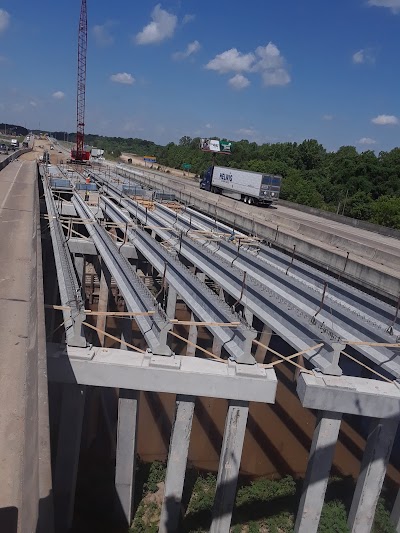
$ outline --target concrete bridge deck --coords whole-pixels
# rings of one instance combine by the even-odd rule
[[[36,163],[15,161],[0,172],[0,336],[1,340],[0,357],[0,528],[2,532],[31,532],[36,531],[40,511],[41,521],[46,514],[46,508],[50,510],[51,482],[48,430],[45,331],[42,284],[41,249],[39,218],[39,201]],[[49,523],[45,521],[41,526],[43,532],[52,530]]]

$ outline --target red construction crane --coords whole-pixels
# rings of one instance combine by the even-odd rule
[[[79,24],[78,39],[78,66],[77,89],[77,122],[76,147],[71,152],[71,159],[80,162],[88,161],[91,153],[84,150],[84,137],[85,115],[85,103],[86,81],[86,66],[87,44],[87,7],[86,0],[82,0]]]

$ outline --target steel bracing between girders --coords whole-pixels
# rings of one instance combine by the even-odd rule
[[[73,198],[73,204],[77,212],[82,219],[100,255],[117,284],[124,298],[128,310],[132,312],[142,312],[155,311],[155,314],[134,317],[138,326],[152,352],[161,355],[170,355],[171,351],[167,344],[167,337],[168,331],[171,327],[151,294],[136,274],[127,260],[120,253],[114,242],[104,229],[97,223],[92,211],[76,193]]]
[[[293,264],[289,256],[269,246],[257,242],[255,247],[251,247],[243,243],[240,249],[241,262],[250,261],[258,271],[271,272],[280,272],[285,278],[289,278],[294,284],[314,296],[320,303],[325,283],[329,285],[325,293],[324,309],[336,309],[340,312],[344,309],[351,313],[351,320],[357,319],[358,323],[367,328],[374,328],[381,334],[386,334],[395,317],[395,308],[327,274],[322,273],[309,265],[297,261]],[[231,233],[232,228],[190,208],[186,208],[178,213],[161,204],[156,204],[156,212],[160,212],[168,223],[174,222],[174,226],[178,228],[179,224],[183,224],[186,230],[190,228],[214,232]],[[394,325],[391,335],[387,337],[387,342],[392,342],[400,333],[400,329]],[[240,237],[246,235],[235,231],[235,236],[240,245]],[[228,243],[221,243],[225,248]],[[234,263],[241,268],[240,263]],[[326,317],[328,321],[332,317]]]
[[[84,306],[81,289],[76,276],[68,246],[58,215],[53,195],[49,185],[47,176],[45,174],[42,178],[45,198],[49,220],[50,231],[52,242],[58,282],[60,297],[62,306],[65,307],[63,314],[66,337],[66,341],[69,346],[85,347],[87,343],[84,335],[82,323],[85,319]]]
[[[210,323],[207,327],[220,342],[232,358],[237,362],[248,364],[255,364],[255,360],[251,354],[252,341],[256,336],[256,332],[250,328],[242,325],[234,329],[227,327],[214,326],[212,323],[227,323],[238,320],[238,316],[233,314],[229,307],[225,304],[193,274],[174,256],[167,252],[155,239],[151,238],[145,230],[138,228],[134,231],[126,229],[129,240],[162,275],[165,271],[165,279],[177,292],[194,314],[202,321]],[[100,200],[100,206],[106,215],[113,221],[122,225],[131,223],[131,219],[111,201],[104,197]]]
[[[309,316],[309,320],[315,321],[320,326],[331,324],[330,331],[338,335],[338,340],[349,340],[369,343],[393,343],[393,336],[387,332],[389,317],[394,317],[395,309],[383,304],[366,295],[361,310],[354,307],[351,295],[360,300],[361,291],[347,286],[347,297],[345,302],[336,296],[330,297],[325,293],[325,299],[321,306],[323,290],[318,290],[313,282],[291,275],[286,275],[287,269],[279,269],[275,268],[261,257],[256,257],[234,244],[222,239],[217,243],[210,244],[201,234],[196,236],[196,244],[205,246],[220,258],[230,262],[234,261],[235,266],[249,275],[258,282],[279,294]],[[163,216],[159,223],[167,225],[173,223],[176,230],[187,231],[196,226],[196,220],[202,220],[201,227],[204,228],[204,216],[197,214],[191,209],[189,220],[164,206],[157,204],[156,214],[159,210]],[[400,369],[399,359],[391,350],[383,347],[377,348],[373,346],[359,346],[358,351],[367,358],[379,364],[386,362],[386,369],[399,375]],[[335,280],[326,276],[330,284],[340,288],[343,294],[346,286]],[[386,325],[378,314],[378,304],[386,309],[382,312],[383,320],[387,320]],[[307,270],[304,265],[303,271]]]
[[[283,304],[290,313],[290,315],[297,314],[297,317],[290,316],[288,325],[287,315],[281,318],[277,327],[275,316],[270,314],[266,315],[264,308],[260,315],[254,308],[253,303],[244,297],[242,301],[264,322],[284,338],[291,345],[297,349],[304,349],[303,344],[298,342],[308,336],[314,340],[319,338],[330,344],[333,340],[341,343],[342,339],[357,340],[360,330],[364,336],[362,340],[373,342],[393,342],[383,331],[373,331],[365,326],[365,322],[346,308],[347,317],[341,320],[339,325],[333,324],[331,315],[327,320],[334,326],[329,328],[324,320],[315,319],[315,324],[311,324],[311,320],[318,309],[315,298],[306,306],[302,305],[299,307],[293,304],[293,294],[283,298],[282,294],[274,296],[279,298],[279,304]],[[357,346],[357,351],[376,363],[395,376],[400,376],[400,367],[397,356],[391,351],[385,348],[376,348],[372,346]],[[104,183],[105,190],[129,210],[132,216],[137,216],[142,222],[147,219],[147,223],[162,226],[166,223],[165,219],[158,218],[151,212],[145,213],[143,208],[135,202],[122,196],[119,189],[99,179]],[[194,247],[192,241],[184,237],[178,241],[182,255],[190,259],[186,254],[186,243],[192,251],[206,253],[204,249],[200,250],[199,243]],[[177,249],[177,243],[169,231],[155,229],[157,233],[165,240],[170,239],[171,245]],[[312,354],[309,358],[316,366],[320,366],[324,370],[325,361],[320,361],[318,356]],[[216,268],[220,268],[221,263],[225,265],[225,272],[230,268],[231,261],[227,262],[223,257],[219,257],[220,262]],[[216,270],[210,269],[209,277],[218,282],[215,274]],[[246,288],[250,292],[252,281],[250,276],[246,281]],[[282,315],[282,305],[275,307],[273,312]],[[339,307],[339,314],[343,315],[343,308]],[[229,284],[223,287],[230,292]],[[294,296],[298,300],[297,292],[293,292]],[[275,293],[274,289],[267,288],[267,290]],[[332,355],[328,354],[328,360],[331,360]],[[303,330],[302,325],[304,325],[307,333]],[[178,216],[173,213],[174,220]],[[313,313],[311,315],[309,309],[313,309]],[[287,276],[281,276],[286,281]],[[293,338],[298,334],[298,340]],[[236,297],[237,292],[232,294]],[[210,259],[210,264],[214,260]],[[268,274],[268,278],[272,277]]]

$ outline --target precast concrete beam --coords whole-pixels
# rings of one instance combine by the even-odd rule
[[[225,425],[224,435],[220,457],[216,491],[213,510],[213,516],[210,533],[229,533],[236,492],[238,478],[249,407],[247,402],[230,400]]]
[[[85,347],[86,343],[82,322],[85,320],[84,307],[80,285],[77,280],[70,253],[67,246],[65,236],[58,215],[53,196],[48,184],[46,175],[43,179],[43,186],[49,220],[50,231],[52,242],[61,302],[64,307],[63,314],[67,343],[72,346]]]
[[[83,349],[48,343],[48,373],[50,381],[107,387],[198,396],[270,403],[274,403],[276,394],[277,380],[273,368],[264,368],[258,365],[244,365],[233,362],[221,363],[201,358],[174,355],[170,357],[114,349],[93,347]]]
[[[168,330],[171,326],[166,320],[151,294],[132,269],[128,261],[118,253],[114,242],[101,226],[97,224],[96,220],[88,207],[79,196],[75,194],[73,201],[79,215],[83,220],[89,233],[93,240],[97,249],[121,291],[128,309],[133,312],[141,312],[156,311],[153,315],[136,316],[135,319],[148,345],[153,352],[165,355],[170,355],[171,351],[166,343]]]
[[[210,277],[234,296],[241,292],[237,286],[234,294],[234,285],[230,277],[221,282],[221,271],[227,272],[234,261],[238,278],[242,277],[243,271],[247,272],[246,284],[248,289],[261,287],[260,297],[265,292],[279,300],[280,304],[276,305],[273,299],[263,297],[264,306],[254,306],[253,311],[265,323],[284,338],[287,342],[299,351],[305,349],[304,338],[310,337],[310,345],[316,337],[326,342],[325,347],[315,352],[309,351],[303,356],[325,373],[339,375],[341,371],[337,363],[338,355],[331,342],[340,342],[344,339],[363,340],[367,338],[373,342],[393,342],[387,331],[386,321],[390,323],[395,312],[386,306],[384,319],[374,304],[361,310],[362,302],[356,306],[354,302],[360,300],[358,294],[341,298],[342,292],[349,293],[349,289],[340,292],[329,299],[329,304],[323,305],[324,295],[324,280],[316,283],[312,277],[307,281],[298,276],[285,275],[290,264],[286,259],[285,266],[271,269],[271,261],[260,260],[245,251],[241,252],[223,239],[216,246],[216,250],[211,248],[205,237],[202,244],[209,248],[210,256],[204,260],[200,256],[204,254],[198,239],[190,244],[188,238],[184,238],[179,244],[179,252],[183,257],[194,256],[193,246],[198,247],[196,265],[205,270]],[[382,364],[385,369],[395,375],[400,375],[400,367],[397,359],[388,348],[382,347],[359,345],[357,350],[375,363]],[[185,218],[185,214],[176,214],[162,206],[157,206],[156,211],[150,214],[153,224],[157,218],[159,226],[174,223],[174,229],[184,231],[191,226]],[[208,221],[208,228],[203,215],[197,213],[189,215],[197,220],[196,227],[214,231],[214,221]],[[157,233],[165,240],[171,232],[160,229]],[[119,198],[120,204],[134,202]],[[241,303],[248,305],[246,296]],[[138,217],[143,219],[140,207]],[[372,328],[366,328],[366,323],[370,323]],[[334,328],[328,326],[334,320]]]
[[[181,513],[181,503],[185,477],[191,430],[195,405],[195,397],[179,395],[176,400],[176,405],[175,418],[171,435],[165,483],[165,491],[160,520],[159,533],[173,533],[178,531],[179,521]]]
[[[68,247],[71,253],[78,254],[94,256],[98,255],[95,245],[91,239],[86,239],[74,237],[68,238]],[[137,259],[137,255],[135,247],[129,243],[124,244],[119,241],[114,243],[119,251],[125,258],[130,259]]]
[[[324,372],[329,373],[339,373],[340,369],[334,368],[332,363],[334,359],[334,350],[330,345],[332,338],[318,327],[312,325],[309,321],[298,320],[305,313],[300,309],[297,318],[288,316],[286,309],[293,307],[290,301],[284,301],[280,295],[273,295],[271,291],[263,291],[260,284],[255,285],[250,279],[246,279],[246,289],[243,294],[243,285],[242,272],[223,259],[214,257],[213,253],[209,250],[205,250],[188,238],[181,235],[177,242],[171,243],[175,250],[217,283],[229,294],[246,307],[264,323],[281,336],[291,345],[300,350],[308,349],[319,337],[329,340],[324,347],[306,352],[305,357]],[[144,214],[142,206],[129,199],[124,199],[112,185],[107,184],[107,192],[134,217],[136,216],[141,222],[145,222],[145,217],[153,224],[164,224],[156,216],[151,213]],[[171,239],[171,232],[161,229],[156,229],[157,234],[166,241]],[[114,204],[105,198],[103,202],[115,209]],[[334,338],[339,337],[335,334]]]
[[[308,463],[295,525],[295,533],[317,533],[321,513],[324,502],[326,490],[341,423],[342,416],[341,413],[324,412],[320,411],[318,415],[312,443],[310,451]]]
[[[143,230],[138,228],[134,231],[128,228],[126,232],[130,242],[134,244],[156,269],[160,273],[165,271],[165,278],[170,285],[174,286],[180,296],[197,316],[203,321],[210,324],[206,326],[234,360],[240,363],[252,364],[256,363],[251,353],[251,344],[257,333],[243,325],[239,325],[235,329],[218,326],[219,321],[227,323],[238,320],[228,307],[223,305],[213,292],[199,282],[197,277],[169,254]],[[104,197],[100,203],[105,213],[115,222],[128,223],[132,220],[109,199]]]
[[[374,419],[371,423],[370,429],[362,461],[360,473],[357,482],[348,519],[348,526],[351,533],[368,533],[371,531],[374,519],[376,507],[384,480],[387,466],[390,456],[399,421],[399,414],[396,418]]]
[[[400,416],[400,389],[397,384],[363,378],[347,376],[330,376],[315,372],[311,374],[301,372],[297,384],[297,392],[303,406],[312,409],[379,418],[395,418]]]

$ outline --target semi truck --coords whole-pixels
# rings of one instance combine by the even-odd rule
[[[278,175],[267,174],[217,166],[211,166],[207,171],[203,173],[200,183],[200,188],[204,190],[223,195],[237,200],[241,200],[251,205],[264,205],[268,206],[278,201],[281,185],[282,177]]]
[[[12,139],[11,142],[11,147],[14,151],[15,150],[19,148],[19,141],[16,139]]]

